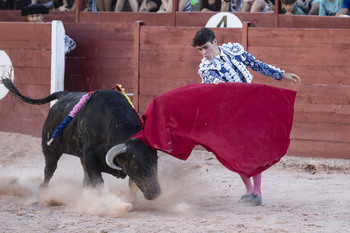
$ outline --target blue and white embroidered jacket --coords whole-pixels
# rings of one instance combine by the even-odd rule
[[[277,68],[260,61],[256,60],[250,53],[246,52],[240,44],[236,43],[223,44],[223,45],[219,47],[226,56],[231,61],[232,65],[227,62],[225,62],[218,56],[210,60],[203,58],[199,67],[198,72],[202,79],[202,83],[213,83],[219,80],[226,82],[230,82],[251,83],[252,79],[252,74],[248,71],[247,67],[250,67],[251,69],[260,73],[263,75],[271,77],[277,80],[281,80],[284,72]]]

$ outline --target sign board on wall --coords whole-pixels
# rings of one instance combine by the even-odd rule
[[[1,77],[11,78],[12,82],[14,79],[14,71],[10,57],[9,57],[5,51],[1,50],[0,51],[0,77],[3,78]],[[8,89],[6,88],[1,84],[0,85],[0,100],[4,98],[7,94],[8,93]]]
[[[242,26],[243,26],[241,21],[238,17],[231,13],[227,12],[221,12],[212,16],[208,21],[205,27],[214,28],[218,28],[216,27],[223,28],[242,28]]]

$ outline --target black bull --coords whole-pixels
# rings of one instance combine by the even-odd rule
[[[110,90],[99,90],[91,94],[90,98],[66,127],[62,133],[53,141],[51,145],[47,145],[53,133],[60,124],[71,111],[85,93],[71,92],[56,92],[42,99],[32,99],[29,97],[23,96],[9,79],[0,80],[9,91],[26,103],[41,105],[47,103],[53,100],[58,100],[51,108],[43,127],[42,134],[42,147],[45,158],[44,180],[40,187],[47,186],[57,167],[57,163],[63,153],[75,155],[80,158],[84,171],[84,185],[92,185],[94,188],[103,184],[102,172],[108,173],[119,178],[124,178],[128,175],[130,185],[136,184],[144,194],[145,198],[150,200],[158,197],[161,192],[157,176],[157,151],[153,150],[138,139],[130,139],[131,136],[141,130],[141,123],[137,114],[124,95],[118,91]]]

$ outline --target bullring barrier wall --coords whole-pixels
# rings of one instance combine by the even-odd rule
[[[269,64],[282,68],[287,72],[297,73],[302,78],[302,85],[291,85],[286,81],[278,82],[260,75],[252,71],[254,78],[254,82],[266,84],[298,91],[295,107],[295,114],[290,147],[287,155],[335,158],[345,158],[350,159],[350,106],[350,89],[348,75],[350,70],[348,63],[350,56],[350,30],[344,29],[307,29],[285,28],[262,28],[248,27],[246,23],[242,29],[227,29],[221,28],[215,29],[219,44],[228,41],[241,43],[251,54]],[[67,56],[66,63],[65,89],[72,91],[89,91],[103,88],[108,89],[118,83],[122,84],[126,91],[133,94],[132,100],[142,114],[153,97],[170,90],[191,83],[200,81],[197,71],[201,56],[190,44],[194,34],[201,27],[144,26],[139,22],[129,23],[64,23],[66,33],[72,37],[77,43],[77,48]],[[12,124],[20,124],[25,125],[22,121],[30,119],[33,123],[31,132],[11,128],[0,123],[1,131],[20,132],[38,136],[46,113],[48,108],[33,109],[29,108],[23,112],[23,108],[14,107],[8,102],[6,106],[1,99],[0,106],[6,111],[0,116],[11,120]],[[26,75],[19,76],[15,69],[16,76],[15,83],[29,95],[35,97],[40,97],[50,91],[34,92],[48,87],[43,78],[37,78],[43,83],[33,80],[27,83]],[[20,111],[25,117],[18,118]],[[21,87],[22,82],[26,82],[27,86]],[[8,95],[4,101],[10,102]],[[39,44],[32,44],[33,48]],[[38,115],[41,110],[42,114]]]

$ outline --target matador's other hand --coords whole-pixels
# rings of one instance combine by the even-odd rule
[[[224,81],[217,79],[215,79],[213,83],[215,84],[224,83]]]
[[[301,80],[299,76],[293,73],[283,73],[282,75],[282,79],[290,80],[295,82],[299,84],[300,82],[301,84]]]

